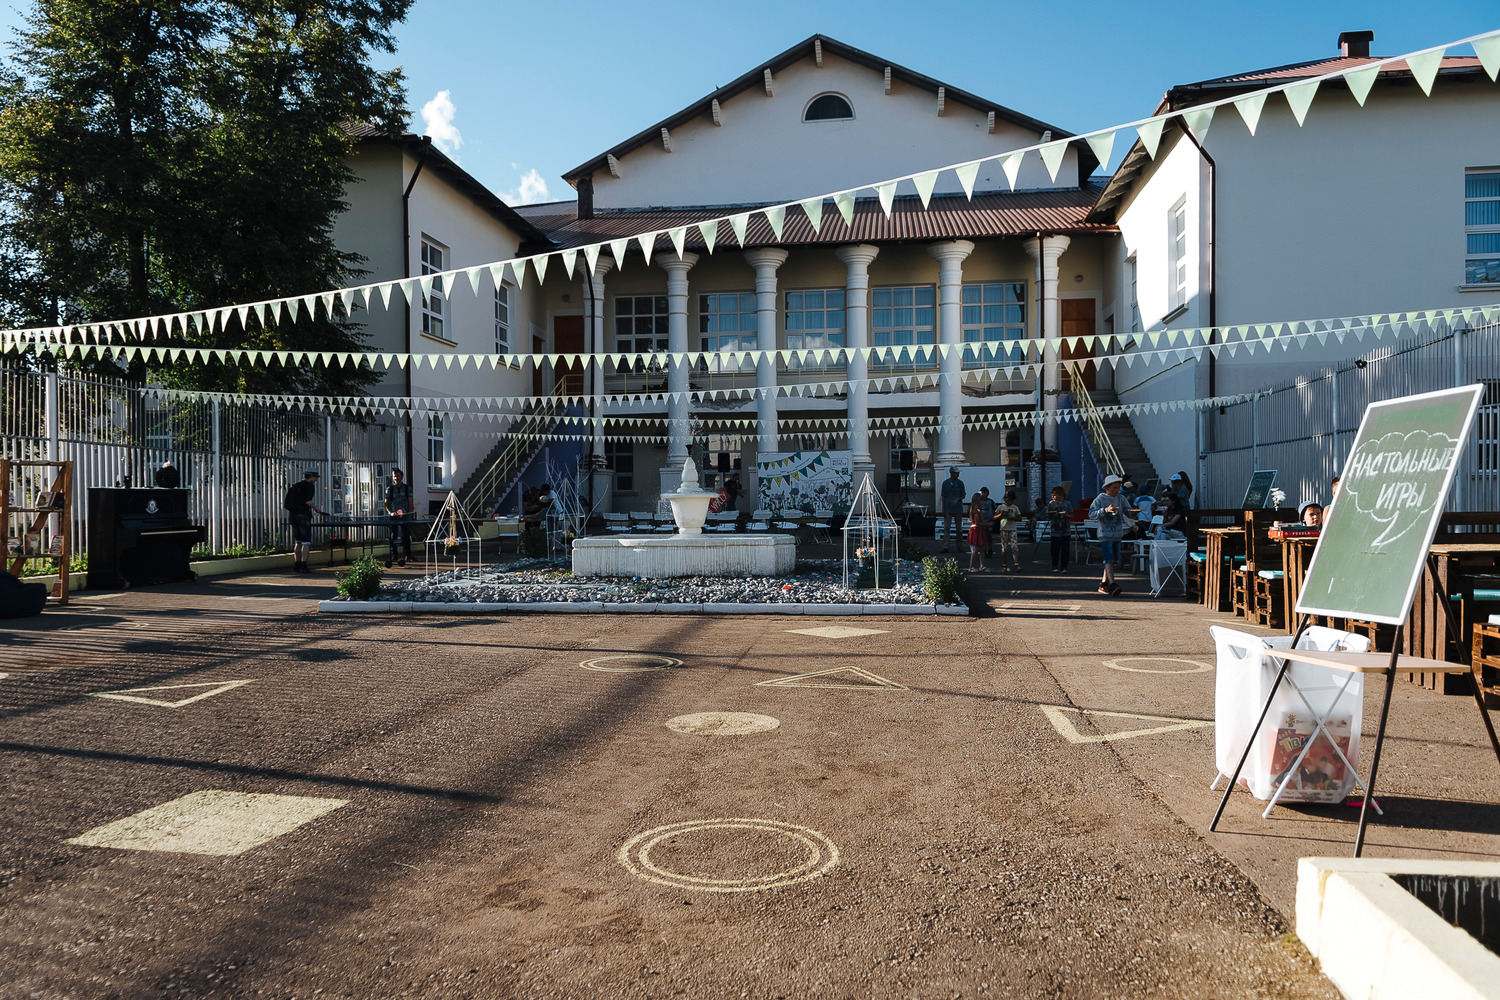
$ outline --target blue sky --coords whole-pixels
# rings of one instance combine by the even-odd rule
[[[402,66],[407,75],[414,130],[449,139],[450,150],[466,169],[498,194],[518,202],[570,197],[560,174],[692,102],[809,35],[820,32],[1076,133],[1145,116],[1170,85],[1334,54],[1340,30],[1374,29],[1376,54],[1396,54],[1500,28],[1500,6],[1491,1],[1411,0],[1404,2],[1222,2],[1072,5],[1006,2],[897,3],[889,1],[762,0],[732,3],[641,0],[631,3],[578,0],[524,4],[498,0],[417,0],[399,33],[400,51],[380,64]],[[0,0],[0,26],[17,24],[18,0]],[[422,109],[433,102],[425,125]]]

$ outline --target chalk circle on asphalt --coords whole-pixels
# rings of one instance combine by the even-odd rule
[[[675,888],[718,893],[749,892],[784,887],[824,876],[838,864],[840,856],[836,845],[824,835],[812,829],[775,820],[746,818],[722,818],[687,821],[660,827],[635,835],[619,848],[616,858],[627,871],[641,879]],[[707,836],[709,854],[724,854],[713,850],[712,840],[727,834],[742,839],[769,835],[791,841],[790,847],[805,854],[804,861],[783,870],[737,878],[712,877],[706,874],[689,874],[670,870],[652,860],[652,852],[666,843],[676,847],[682,838]]]
[[[765,732],[779,727],[779,719],[765,715],[741,712],[702,712],[676,716],[664,724],[675,732],[687,735],[727,736],[744,735]]]
[[[590,671],[619,673],[652,671],[684,666],[684,661],[676,658],[657,654],[631,653],[596,657],[581,662],[580,666]]]
[[[1134,656],[1132,657],[1121,657],[1102,661],[1105,666],[1115,670],[1126,672],[1165,674],[1189,674],[1209,671],[1213,669],[1212,665],[1198,660],[1166,656]],[[1145,667],[1129,666],[1124,664],[1137,662],[1190,664],[1189,669],[1150,669]]]

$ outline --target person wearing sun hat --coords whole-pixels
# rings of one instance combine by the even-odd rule
[[[1098,533],[1101,549],[1102,575],[1098,591],[1101,595],[1120,596],[1122,589],[1114,580],[1114,568],[1120,557],[1120,541],[1124,534],[1127,525],[1125,515],[1126,507],[1120,495],[1123,480],[1118,475],[1108,475],[1103,482],[1103,489],[1090,506],[1089,517],[1098,522]]]

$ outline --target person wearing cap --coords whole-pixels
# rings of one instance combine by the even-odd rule
[[[959,534],[959,524],[965,520],[965,507],[966,487],[960,476],[958,467],[949,467],[949,478],[942,483],[940,497],[940,518],[944,523],[944,544],[940,551],[947,552],[950,545],[960,545],[963,543],[954,541],[965,536]]]
[[[1089,517],[1098,522],[1098,535],[1101,549],[1102,575],[1098,593],[1116,597],[1122,593],[1122,589],[1114,580],[1114,568],[1120,557],[1120,541],[1124,534],[1126,526],[1125,505],[1120,496],[1122,478],[1116,475],[1109,475],[1104,479],[1103,490],[1090,505]]]
[[[289,488],[284,501],[292,531],[294,546],[294,573],[309,573],[308,558],[311,550],[312,536],[311,525],[313,513],[324,513],[316,504],[317,481],[320,475],[317,469],[307,469],[304,473],[304,479]]]
[[[1191,509],[1190,497],[1193,491],[1193,486],[1185,471],[1180,471],[1172,475],[1169,485],[1173,493],[1179,497],[1185,507]]]

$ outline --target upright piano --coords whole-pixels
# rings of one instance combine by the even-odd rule
[[[106,589],[177,582],[196,578],[189,566],[190,552],[207,538],[206,526],[192,524],[188,514],[189,490],[153,488],[130,489],[94,488],[88,490],[88,587]]]

